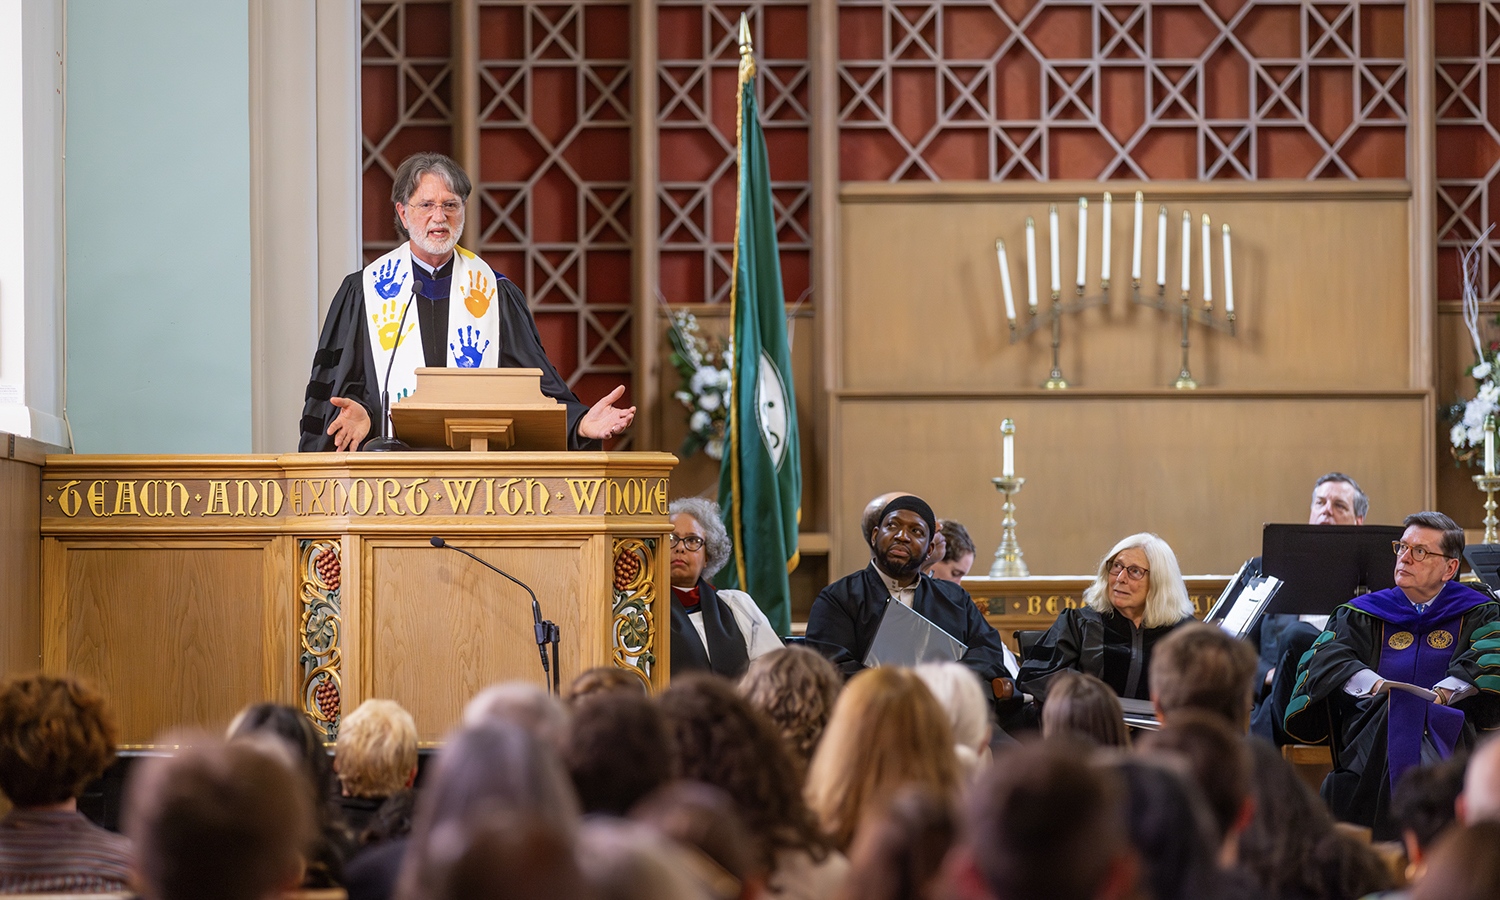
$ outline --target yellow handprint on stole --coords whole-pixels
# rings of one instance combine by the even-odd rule
[[[495,294],[494,288],[478,270],[471,270],[469,274],[469,286],[464,301],[467,309],[476,318],[480,318],[486,313]]]
[[[371,316],[372,321],[377,327],[377,333],[382,349],[390,350],[397,345],[396,333],[400,322],[401,306],[394,303],[386,303],[382,307],[380,312]],[[407,325],[401,337],[403,341],[417,325],[414,321]]]

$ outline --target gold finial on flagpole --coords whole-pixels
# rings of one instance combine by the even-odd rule
[[[740,59],[739,70],[739,80],[742,85],[755,75],[755,65],[753,55],[753,44],[747,12],[742,12],[740,17],[738,30]]]

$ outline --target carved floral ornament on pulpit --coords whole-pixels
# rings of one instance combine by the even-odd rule
[[[1014,345],[1048,322],[1051,328],[1052,369],[1042,387],[1053,391],[1070,387],[1060,368],[1061,316],[1095,307],[1107,307],[1110,301],[1113,197],[1104,191],[1101,218],[1101,261],[1097,294],[1090,294],[1088,255],[1089,221],[1089,198],[1078,197],[1076,275],[1072,300],[1064,301],[1062,277],[1062,235],[1058,202],[1048,205],[1050,282],[1050,306],[1045,315],[1040,314],[1037,270],[1036,225],[1032,215],[1025,219],[1025,276],[1027,315],[1023,322],[1018,317],[1006,240],[995,240],[1010,341]],[[1189,368],[1191,324],[1196,323],[1235,336],[1235,315],[1230,225],[1220,225],[1220,268],[1223,274],[1223,317],[1216,314],[1214,297],[1213,232],[1209,215],[1201,215],[1199,302],[1193,301],[1193,222],[1191,212],[1185,209],[1181,212],[1180,273],[1181,369],[1172,386],[1182,391],[1199,387]],[[1131,264],[1131,297],[1136,304],[1167,311],[1167,242],[1169,211],[1165,203],[1158,207],[1156,235],[1156,275],[1154,295],[1142,292],[1143,223],[1145,199],[1142,191],[1135,191]]]

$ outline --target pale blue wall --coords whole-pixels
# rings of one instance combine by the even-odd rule
[[[245,0],[68,0],[67,9],[66,197],[68,358],[68,409],[77,453],[245,453],[251,450],[248,8]]]

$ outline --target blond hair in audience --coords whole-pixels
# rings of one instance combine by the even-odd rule
[[[1149,587],[1146,601],[1142,627],[1151,628],[1171,625],[1194,613],[1193,605],[1188,595],[1175,554],[1167,543],[1155,534],[1137,533],[1121,540],[1100,561],[1095,581],[1084,591],[1084,602],[1091,608],[1105,615],[1114,614],[1114,607],[1109,598],[1109,568],[1122,551],[1131,548],[1139,548],[1145,553],[1149,566]]]
[[[1114,691],[1098,677],[1071,670],[1063,670],[1053,678],[1041,716],[1043,738],[1068,737],[1085,740],[1101,746],[1127,747],[1130,743],[1121,705]]]
[[[335,768],[345,793],[352,797],[383,798],[409,786],[417,767],[417,735],[412,715],[393,700],[370,699],[362,703],[341,721],[335,752]]]
[[[977,675],[970,669],[957,662],[919,664],[914,670],[932,692],[947,714],[955,738],[955,750],[960,767],[966,779],[973,775],[981,764],[988,762],[991,757],[989,744],[992,734],[990,715],[990,704],[986,701],[984,688]]]
[[[905,785],[925,786],[942,795],[954,794],[960,781],[952,730],[945,711],[921,679],[910,668],[882,667],[864,670],[851,678],[840,696],[808,772],[805,795],[824,830],[841,850],[849,847],[862,816]]]
[[[824,731],[838,695],[843,686],[843,679],[835,666],[819,653],[802,646],[788,646],[753,659],[739,683],[739,689],[749,702],[772,720],[800,767],[804,769]]]

